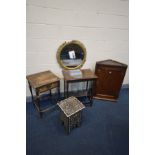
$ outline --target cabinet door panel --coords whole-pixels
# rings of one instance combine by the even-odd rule
[[[123,75],[121,70],[117,70],[110,68],[102,68],[104,67],[97,69],[96,73],[98,77],[97,83],[96,87],[97,86],[96,92],[97,94],[101,94],[116,95],[117,96],[120,89],[121,83],[123,79],[124,73]]]
[[[96,93],[99,94],[109,94],[110,89],[109,88],[110,77],[109,79],[110,76],[107,74],[107,70],[102,68],[103,69],[97,69],[97,72],[96,73],[98,77],[97,84],[97,88]]]
[[[95,94],[94,98],[100,99],[104,99],[114,101],[116,101],[119,95],[119,94],[122,84],[126,71],[127,67],[128,66],[124,64],[113,60],[107,59],[109,60],[99,61],[96,63],[95,72],[98,77],[96,84],[95,90]]]
[[[109,94],[111,95],[118,96],[121,86],[123,78],[123,75],[121,70],[108,70],[107,72],[109,79],[108,84],[108,88],[107,89],[109,90]]]

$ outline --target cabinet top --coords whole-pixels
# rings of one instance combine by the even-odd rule
[[[125,64],[114,60],[108,59],[109,60],[105,60],[96,62],[96,64],[102,64],[100,65],[104,64],[102,65],[113,66],[126,67],[128,66]]]

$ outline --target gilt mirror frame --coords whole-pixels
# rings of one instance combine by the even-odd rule
[[[87,54],[86,49],[84,45],[84,44],[77,40],[71,40],[73,41],[66,42],[66,41],[62,44],[60,45],[57,51],[57,55],[55,56],[57,56],[57,60],[60,66],[64,69],[71,70],[80,69],[84,64],[86,60],[86,56]],[[81,64],[78,65],[74,67],[69,67],[64,65],[61,59],[61,53],[64,48],[69,45],[71,44],[76,44],[77,45],[82,49],[84,57],[81,63]]]

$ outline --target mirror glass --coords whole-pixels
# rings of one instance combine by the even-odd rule
[[[62,44],[59,48],[57,52],[57,58],[58,62],[60,65],[62,67],[66,69],[78,69],[82,67],[86,59],[86,49],[82,43],[76,40],[74,40],[70,42],[66,42]]]

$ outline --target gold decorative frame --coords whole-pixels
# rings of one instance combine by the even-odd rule
[[[71,40],[73,41],[65,42],[59,46],[58,50],[57,51],[57,56],[56,54],[57,60],[58,62],[61,67],[68,70],[80,69],[84,64],[86,60],[86,52],[87,54],[86,49],[84,45],[84,44],[77,40]],[[84,53],[84,57],[81,64],[75,67],[68,67],[63,64],[60,58],[61,53],[63,48],[68,45],[70,44],[76,44],[81,47]]]

